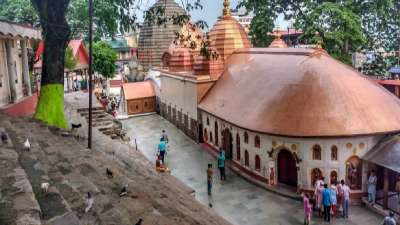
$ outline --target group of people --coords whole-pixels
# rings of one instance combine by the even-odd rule
[[[315,184],[315,188],[313,198],[307,193],[303,193],[303,198],[304,212],[305,216],[304,223],[306,225],[310,224],[311,219],[313,211],[316,210],[319,217],[323,217],[325,222],[330,222],[331,216],[340,215],[345,218],[348,218],[349,214],[350,189],[343,179],[339,184],[333,183],[329,186],[325,183],[324,178],[318,179]]]

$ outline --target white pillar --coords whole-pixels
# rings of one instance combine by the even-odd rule
[[[27,48],[27,40],[22,39],[20,42],[22,52],[22,74],[28,97],[29,96],[32,94],[30,78],[29,71],[28,53]]]
[[[5,42],[6,54],[7,62],[8,74],[10,91],[11,99],[11,103],[15,103],[17,100],[17,95],[15,81],[16,77],[16,73],[15,69],[14,62],[12,55],[12,39],[7,39]]]

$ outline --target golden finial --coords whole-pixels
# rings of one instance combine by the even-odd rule
[[[224,6],[223,12],[223,16],[228,16],[232,15],[230,13],[230,1],[228,0],[224,0],[223,6]]]

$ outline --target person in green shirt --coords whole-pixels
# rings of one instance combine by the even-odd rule
[[[224,181],[226,180],[225,169],[225,155],[223,150],[221,149],[217,159],[218,161],[218,166],[220,173],[220,179]]]

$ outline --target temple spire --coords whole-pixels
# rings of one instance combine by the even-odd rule
[[[224,0],[223,6],[224,6],[223,12],[223,16],[229,16],[231,15],[230,8],[230,1],[228,0]]]

